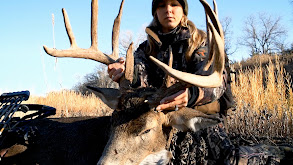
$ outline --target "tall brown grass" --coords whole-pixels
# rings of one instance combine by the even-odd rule
[[[110,115],[112,111],[108,106],[104,104],[101,100],[94,95],[92,94],[85,96],[81,94],[71,90],[61,90],[63,91],[56,92],[52,92],[48,93],[45,97],[41,97],[31,96],[28,101],[27,101],[23,103],[40,104],[50,106],[56,108],[56,115],[52,117],[66,117],[87,116],[101,116]],[[68,113],[65,111],[68,110]]]
[[[259,65],[249,69],[240,69],[235,79],[232,84],[232,89],[236,104],[236,110],[231,112],[228,119],[229,132],[233,132],[238,134],[255,136],[278,137],[283,137],[289,135],[293,135],[292,119],[293,97],[291,85],[291,77],[285,70],[282,64],[276,55],[276,58],[273,63],[271,59],[267,59],[269,62],[264,66],[260,61]]]

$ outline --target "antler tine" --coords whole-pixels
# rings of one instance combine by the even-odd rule
[[[222,41],[224,44],[224,36],[221,24],[220,23],[218,20],[218,9],[217,4],[215,0],[213,0],[214,10],[212,10],[208,3],[204,0],[200,0],[200,1],[203,5],[205,9],[206,13],[207,32],[208,37],[209,49],[209,53],[208,51],[209,56],[208,56],[206,64],[203,69],[205,71],[207,71],[215,60],[214,61],[215,54],[216,53],[210,50],[214,50],[214,44],[215,44],[212,39],[212,35],[210,26],[208,25],[212,20],[214,27],[216,27],[218,32],[220,35],[223,41]]]
[[[63,7],[62,10],[63,15],[66,28],[67,34],[68,34],[72,50],[73,49],[79,47],[77,46],[75,38],[70,24],[67,12],[66,11]]]
[[[113,57],[118,58],[119,52],[119,37],[120,29],[120,25],[122,14],[124,4],[124,0],[122,0],[119,11],[119,13],[115,19],[114,22],[112,36],[112,48],[113,54],[112,52]]]
[[[224,34],[222,28],[222,27],[219,20],[218,21],[218,16],[216,12],[211,9],[210,5],[204,0],[200,0],[200,1],[202,4],[204,8],[206,13],[209,17],[211,21],[215,27],[215,28],[222,38],[224,41]],[[215,9],[217,12],[217,5],[215,1],[214,0],[214,2],[215,6],[216,4]]]
[[[184,72],[179,71],[171,68],[167,65],[163,63],[151,56],[150,57],[151,60],[168,74],[173,77],[179,80],[194,86],[210,88],[213,87],[219,87],[222,83],[223,80],[222,75],[224,68],[225,59],[224,44],[224,36],[221,25],[215,12],[213,11],[205,0],[200,0],[200,1],[203,5],[205,9],[207,18],[207,27],[208,33],[210,33],[210,42],[209,59],[211,61],[206,61],[207,63],[212,62],[214,63],[213,69],[211,74],[207,75],[206,74],[204,68],[198,72],[198,75],[196,75]]]
[[[91,48],[95,50],[95,49],[98,50],[98,40],[97,36],[98,20],[98,0],[92,0],[91,9],[92,13],[91,11]]]
[[[43,46],[46,53],[52,56],[57,57],[67,57],[80,58],[89,59],[100,62],[104,64],[108,65],[115,62],[118,58],[119,50],[118,51],[119,37],[119,33],[120,23],[122,12],[124,1],[125,0],[122,0],[120,7],[119,13],[114,22],[112,36],[112,47],[113,51],[112,55],[109,55],[105,54],[98,49],[97,29],[98,19],[98,0],[92,0],[91,8],[92,12],[91,17],[91,47],[87,49],[83,49],[78,47],[76,43],[74,35],[72,31],[69,19],[65,9],[62,10],[66,29],[70,42],[71,45],[69,49],[65,50],[58,50],[53,48],[49,48],[45,45]]]
[[[208,23],[210,22],[210,18],[208,14],[206,12],[206,21],[207,37],[207,41],[209,46],[208,53],[209,55],[207,59],[206,60],[206,64],[203,68],[204,71],[208,71],[208,70],[212,64],[214,60],[214,54],[211,54],[210,50],[213,50],[213,47],[214,43],[212,41],[212,36],[211,29],[209,27]],[[218,11],[217,4],[215,0],[213,0],[214,11],[216,15],[215,15],[218,20]]]
[[[212,31],[213,36],[212,39],[213,47],[213,51],[211,51],[212,55],[214,59],[214,67],[215,71],[217,71],[221,76],[222,74],[224,69],[225,57],[224,42],[222,36],[219,34],[217,32],[214,26],[214,25],[209,22],[209,24],[208,24]]]
[[[218,9],[217,4],[215,0],[213,0],[214,11],[216,14],[217,16],[218,14]]]
[[[126,61],[125,68],[124,77],[122,77],[119,84],[120,84],[120,88],[125,90],[129,89],[129,88],[132,83],[134,71],[134,65],[133,48],[133,42],[132,42],[129,47],[127,51],[126,57]]]
[[[212,34],[210,29],[208,23],[210,20],[210,19],[207,13],[205,14],[206,16],[206,21],[207,37],[207,44],[209,47],[208,52],[207,52],[209,56],[208,57],[206,60],[206,64],[203,68],[204,71],[207,71],[210,67],[212,63],[213,59],[211,58],[214,57],[210,55],[210,50],[212,50],[212,44],[213,46],[212,39]]]

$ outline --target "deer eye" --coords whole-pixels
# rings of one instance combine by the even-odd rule
[[[146,130],[141,134],[146,134],[150,132],[152,130],[149,129],[147,130]]]
[[[139,136],[144,135],[150,132],[152,128],[151,129],[147,129],[143,131],[139,134]]]

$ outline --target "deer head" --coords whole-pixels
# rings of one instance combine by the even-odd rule
[[[171,154],[167,151],[168,140],[172,135],[172,128],[176,128],[182,131],[190,130],[195,131],[218,123],[220,120],[217,116],[207,115],[199,111],[185,107],[176,111],[162,112],[158,112],[154,109],[159,103],[160,100],[166,96],[192,85],[200,87],[216,87],[221,85],[223,77],[222,74],[224,67],[224,38],[221,26],[217,17],[216,3],[213,11],[205,0],[200,0],[206,11],[208,37],[210,45],[209,54],[206,64],[197,75],[190,74],[178,71],[167,65],[162,63],[153,57],[149,57],[169,75],[181,82],[160,89],[148,88],[131,89],[130,85],[132,80],[133,68],[132,44],[128,49],[126,59],[126,69],[125,74],[120,83],[120,90],[115,90],[115,98],[111,97],[109,106],[115,110],[112,115],[111,128],[111,132],[109,140],[99,161],[98,164],[165,164],[169,161]],[[114,23],[112,42],[113,51],[112,55],[107,55],[99,51],[97,47],[97,0],[92,0],[92,27],[91,32],[92,44],[89,49],[82,49],[77,47],[65,10],[63,9],[65,24],[71,45],[70,49],[66,50],[61,50],[51,49],[44,46],[45,51],[50,55],[57,57],[70,57],[91,59],[103,63],[107,65],[115,62],[118,57],[118,43],[119,27],[124,0],[122,0],[119,13]],[[90,87],[94,91],[100,93],[102,89]],[[104,101],[106,104],[108,96],[103,95]],[[109,91],[115,89],[105,89]]]

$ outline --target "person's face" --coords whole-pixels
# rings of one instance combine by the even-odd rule
[[[164,32],[169,32],[177,26],[180,22],[184,14],[183,11],[183,9],[180,3],[176,0],[161,0],[161,2],[159,2],[156,12],[160,24],[161,24],[163,33]]]

